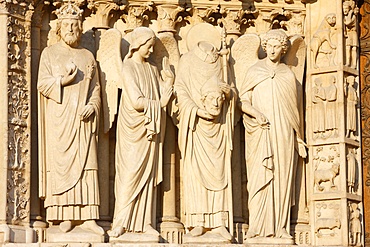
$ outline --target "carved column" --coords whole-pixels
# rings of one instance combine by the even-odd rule
[[[309,150],[309,179],[308,184],[310,205],[309,209],[311,230],[312,244],[325,246],[332,245],[350,246],[363,244],[362,174],[360,141],[359,110],[356,105],[359,93],[359,70],[346,65],[346,49],[356,49],[358,39],[356,31],[357,21],[357,8],[355,2],[338,0],[325,2],[321,1],[307,4],[307,49],[308,59],[306,85],[306,120],[308,124],[306,131]],[[355,65],[358,59],[355,54],[352,58]],[[351,6],[346,10],[345,4],[350,4]]]
[[[177,216],[177,208],[179,207],[177,199],[178,195],[178,184],[176,184],[176,172],[179,168],[179,163],[176,157],[178,153],[177,140],[177,129],[170,116],[167,116],[166,127],[166,132],[163,151],[163,181],[161,187],[163,192],[158,195],[163,198],[157,201],[162,201],[162,206],[161,219],[159,219],[159,230],[162,238],[162,242],[182,244],[182,237],[184,233],[184,227]],[[180,57],[180,55],[177,42],[174,35],[176,33],[175,24],[182,21],[182,16],[178,15],[186,9],[176,5],[164,4],[156,6],[158,13],[158,25],[159,29],[155,46],[155,52],[154,57],[159,70],[162,70],[162,62],[164,57],[168,57],[173,72],[175,75]],[[169,107],[169,112],[171,112],[171,108]]]
[[[7,185],[8,163],[8,92],[8,24],[8,15],[9,15],[6,3],[5,1],[0,1],[0,90],[1,94],[0,101],[0,148],[1,158],[0,164],[1,168],[0,177],[0,222],[1,226],[0,231],[0,242],[4,242],[7,237],[9,229],[6,225],[7,221],[6,211],[7,205]]]
[[[247,198],[245,193],[247,181],[246,180],[246,165],[244,161],[244,140],[243,136],[244,130],[242,121],[240,120],[234,127],[234,134],[232,156],[232,165],[231,169],[232,177],[232,197],[234,230],[233,235],[238,243],[243,243],[243,239],[249,226],[245,224],[247,217],[245,219],[242,211],[246,211],[247,207]],[[241,25],[248,22],[245,16],[246,11],[235,6],[231,7],[227,7],[221,8],[220,13],[222,14],[222,18],[218,19],[218,23],[224,27],[226,32],[226,40],[228,50],[241,35]],[[229,83],[231,82],[235,83],[235,77],[234,72],[230,68],[229,75]],[[229,61],[231,65],[234,61]],[[233,59],[230,56],[229,60]]]
[[[24,242],[29,243],[33,241],[33,231],[29,228],[30,216],[30,129],[31,120],[29,115],[30,113],[30,94],[31,76],[30,70],[31,65],[30,60],[30,37],[31,25],[30,18],[33,12],[31,3],[26,2],[18,3],[7,3],[0,1],[0,30],[1,36],[0,41],[1,67],[0,71],[1,85],[3,95],[1,98],[1,128],[0,133],[2,138],[0,151],[2,156],[2,183],[1,187],[4,191],[1,194],[0,202],[2,205],[0,213],[0,221],[3,224],[0,231],[2,236],[1,242]]]
[[[364,228],[365,246],[370,246],[370,127],[370,78],[370,28],[369,24],[370,20],[370,0],[365,0],[361,8],[360,13],[362,18],[360,25],[361,34],[360,41],[360,67],[361,75],[360,73],[361,91],[362,129],[362,151],[363,173],[363,182],[364,218]]]
[[[114,143],[110,143],[110,132],[106,133],[103,132],[104,124],[100,124],[100,128],[98,138],[98,153],[99,175],[100,197],[100,219],[99,224],[106,229],[110,229],[110,223],[113,214],[112,210],[114,203],[110,198],[113,198],[113,181],[110,180],[112,171],[114,169],[114,162],[112,162],[115,148]],[[95,44],[96,51],[99,50],[100,37],[106,30],[110,28],[110,22],[112,18],[116,17],[112,12],[124,9],[124,6],[120,6],[121,2],[107,1],[89,1],[88,8],[92,10],[93,13],[89,19],[90,28],[94,30]],[[100,117],[100,122],[103,123],[103,119],[108,117],[108,112],[104,108]],[[107,95],[102,93],[102,101],[107,101]],[[102,73],[100,73],[101,81],[105,80]],[[113,129],[112,134],[116,134]],[[106,90],[102,87],[102,91]]]

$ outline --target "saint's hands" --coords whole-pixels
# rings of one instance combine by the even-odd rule
[[[163,70],[161,72],[162,79],[164,80],[165,86],[166,87],[173,86],[174,82],[174,77],[175,79],[173,72],[172,72],[170,67],[169,60],[167,57],[164,57],[162,62],[162,66]]]
[[[95,111],[93,106],[91,105],[85,105],[85,106],[81,114],[80,115],[80,119],[81,121],[85,121],[88,120],[88,119],[94,112]]]
[[[299,156],[303,157],[301,158],[306,158],[307,156],[306,148],[306,144],[304,142],[301,138],[297,137],[298,146],[298,150]]]
[[[213,116],[206,111],[207,110],[202,109],[198,108],[200,109],[197,109],[197,114],[196,112],[197,116],[198,116],[206,120],[210,120],[214,119],[214,116]]]
[[[232,87],[228,84],[224,82],[220,83],[218,85],[221,90],[222,90],[226,97],[227,98],[231,97],[230,96],[231,89]]]
[[[66,65],[66,73],[62,76],[61,83],[62,86],[66,86],[72,83],[74,80],[77,74],[78,70],[76,65],[71,61],[69,61]]]
[[[269,128],[270,124],[268,120],[262,113],[257,113],[259,114],[256,114],[255,118],[258,124],[263,128]]]

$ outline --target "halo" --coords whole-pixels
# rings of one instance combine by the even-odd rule
[[[200,41],[205,41],[209,42],[215,46],[218,50],[221,48],[221,35],[219,31],[213,26],[211,24],[205,23],[201,23],[194,26],[188,31],[186,39],[186,43],[187,45],[188,51],[192,50]]]

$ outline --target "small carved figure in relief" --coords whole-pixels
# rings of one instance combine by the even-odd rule
[[[329,86],[325,88],[326,99],[327,101],[326,108],[326,112],[325,117],[326,115],[326,128],[325,126],[326,131],[330,132],[332,135],[336,133],[337,127],[337,101],[336,103],[337,97],[337,88],[335,82],[336,84],[336,78],[335,76],[331,76],[329,80],[330,85]]]
[[[243,81],[237,83],[240,94],[240,108],[244,112],[243,119],[246,132],[246,156],[248,180],[249,204],[249,229],[247,235],[247,241],[251,241],[255,238],[263,237],[274,238],[276,242],[282,242],[287,243],[294,240],[290,234],[290,212],[293,201],[292,196],[295,166],[297,165],[298,156],[306,157],[305,145],[302,139],[300,114],[298,105],[298,84],[294,71],[281,61],[283,56],[288,50],[288,36],[281,30],[271,30],[263,37],[262,46],[267,54],[267,58],[258,61],[248,69]],[[258,45],[250,48],[259,48],[259,42]],[[301,43],[301,38],[296,41]],[[258,35],[255,40],[259,41]]]
[[[353,149],[349,149],[349,151],[347,155],[347,170],[348,168],[347,174],[347,178],[348,192],[351,193],[355,193],[356,174],[356,151]]]
[[[347,138],[356,139],[354,135],[357,129],[357,115],[356,106],[358,102],[358,98],[356,90],[354,85],[355,83],[355,77],[353,76],[349,76],[346,78],[346,82],[344,85],[344,93],[346,97],[346,108],[347,112],[346,117],[346,136]]]
[[[325,113],[326,115],[325,106],[326,96],[324,87],[322,87],[322,82],[321,78],[316,78],[315,81],[315,85],[312,90],[312,120],[313,132],[314,132],[316,136],[324,137],[325,129],[325,122],[326,118]]]
[[[175,89],[179,110],[179,146],[184,166],[184,172],[183,179],[185,199],[185,209],[186,220],[185,225],[190,231],[186,241],[202,236],[206,233],[219,235],[227,242],[231,242],[232,236],[229,232],[233,225],[232,206],[231,181],[230,177],[232,134],[233,124],[230,116],[231,108],[230,104],[234,97],[234,93],[231,87],[223,78],[221,60],[217,48],[208,41],[198,41],[193,47],[189,47],[190,51],[181,57],[175,84]]]
[[[361,214],[357,203],[351,203],[350,206],[350,229],[351,241],[350,245],[355,246],[361,246],[361,234],[362,230],[360,217]]]
[[[39,102],[39,147],[40,153],[39,160],[41,173],[40,180],[40,197],[45,198],[47,220],[53,222],[60,222],[59,227],[62,232],[69,232],[76,224],[80,224],[81,228],[86,229],[100,235],[104,235],[104,230],[94,222],[99,218],[99,194],[97,148],[97,123],[99,119],[100,103],[100,86],[94,56],[87,50],[79,46],[80,37],[82,32],[81,11],[77,6],[69,2],[61,7],[57,12],[58,18],[58,32],[61,38],[60,42],[44,49],[41,56],[37,88],[40,93]]]
[[[336,19],[336,15],[332,13],[327,15],[320,25],[318,29],[314,34],[311,40],[311,50],[313,53],[313,64],[314,68],[318,68],[319,67],[317,63],[319,61],[317,61],[319,53],[322,53],[327,55],[329,62],[329,66],[334,65],[335,65],[334,58],[335,60],[335,55],[337,46],[332,41],[332,36],[335,31]],[[322,46],[323,46],[324,43],[328,43],[327,50],[324,50]]]
[[[357,64],[357,49],[359,45],[357,30],[357,14],[359,13],[359,9],[356,6],[355,2],[352,0],[347,0],[343,2],[343,15],[344,13],[343,19],[345,27],[344,33],[346,49],[345,58],[345,65],[354,68],[356,68]]]
[[[172,95],[172,86],[174,78],[168,64],[163,67],[167,70],[163,73],[164,81],[160,77],[157,67],[147,61],[153,50],[156,38],[155,34],[150,28],[140,27],[133,30],[129,50],[123,64],[121,75],[122,80],[120,85],[122,92],[117,121],[117,129],[115,190],[116,197],[112,229],[108,233],[111,238],[117,238],[127,241],[137,241],[141,238],[148,238],[155,242],[159,242],[159,234],[156,228],[156,190],[158,185],[162,180],[162,147],[164,138],[166,117],[165,108]],[[118,35],[118,47],[121,40],[120,35]],[[141,237],[133,235],[141,232]],[[112,35],[118,30],[112,30]]]

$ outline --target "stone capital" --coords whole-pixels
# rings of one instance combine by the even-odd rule
[[[176,32],[175,27],[176,23],[181,22],[184,18],[178,14],[186,10],[186,8],[178,5],[162,4],[164,5],[159,5],[156,7],[158,12],[159,32]]]

